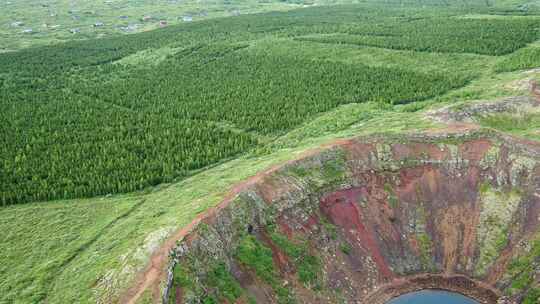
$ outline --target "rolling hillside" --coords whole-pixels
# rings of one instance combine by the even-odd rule
[[[77,4],[76,14],[84,23],[72,19],[59,32],[27,34],[4,28],[0,38],[9,52],[0,53],[0,229],[5,232],[0,237],[0,303],[115,303],[123,299],[160,245],[200,214],[219,203],[234,185],[263,170],[297,157],[307,150],[343,138],[376,133],[397,134],[446,128],[446,122],[430,119],[428,113],[449,107],[461,111],[476,102],[531,94],[532,85],[540,79],[540,16],[533,5],[498,3],[388,2],[331,5],[281,2],[249,3],[164,3],[158,8],[115,1],[94,6]],[[531,105],[516,110],[476,116],[465,122],[505,132],[532,141],[539,139],[539,111]],[[155,22],[128,36],[117,31],[116,15],[130,15],[126,22],[133,22],[147,13],[168,20],[167,26],[150,31],[145,29],[160,27]],[[25,18],[25,24],[32,24],[42,12],[20,15],[26,2],[12,1],[10,14],[0,13],[2,23]],[[192,22],[170,17],[204,10],[208,16]],[[46,2],[38,9],[68,8],[61,0],[54,6]],[[66,28],[81,26],[81,32],[67,37]],[[151,291],[143,291],[138,300],[149,300]],[[126,11],[110,9],[106,6],[123,6]],[[103,21],[104,27],[91,25]],[[96,14],[83,14],[94,9]]]

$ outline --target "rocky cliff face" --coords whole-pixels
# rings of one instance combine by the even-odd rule
[[[540,146],[517,141],[488,131],[476,131],[466,134],[434,134],[385,138],[381,137],[365,138],[347,141],[286,165],[265,176],[242,191],[231,201],[210,212],[197,227],[180,242],[171,254],[168,280],[164,283],[163,301],[169,303],[383,303],[389,299],[405,292],[426,288],[441,288],[464,293],[484,303],[535,303],[540,290]]]

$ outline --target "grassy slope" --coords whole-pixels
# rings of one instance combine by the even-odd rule
[[[519,89],[507,85],[525,76],[520,72],[494,74],[494,67],[500,59],[487,56],[420,53],[361,47],[314,44],[302,45],[290,40],[262,40],[254,51],[269,49],[286,57],[290,48],[315,60],[346,61],[363,62],[372,66],[405,64],[421,71],[447,69],[452,72],[457,69],[480,77],[468,86],[427,101],[392,108],[370,103],[341,106],[330,112],[322,114],[255,152],[209,169],[176,184],[161,186],[144,192],[101,198],[40,203],[9,207],[0,209],[0,230],[8,233],[0,234],[0,274],[3,278],[0,282],[0,303],[28,303],[47,299],[48,303],[91,303],[99,299],[109,303],[118,296],[117,292],[128,284],[133,275],[144,266],[152,250],[171,232],[189,223],[195,215],[218,203],[231,186],[265,168],[292,158],[308,149],[338,138],[381,132],[413,131],[436,127],[423,118],[422,109],[458,101],[498,97],[520,93]]]
[[[537,108],[526,111],[522,111],[514,113],[506,113],[488,116],[481,120],[482,125],[500,130],[514,135],[536,140],[540,140],[540,113]]]

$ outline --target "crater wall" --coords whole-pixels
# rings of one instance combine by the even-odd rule
[[[168,275],[162,286],[162,301],[166,303],[382,303],[402,293],[428,288],[448,289],[468,295],[483,303],[535,303],[540,293],[540,148],[537,144],[525,143],[490,131],[478,130],[463,134],[444,133],[362,138],[346,141],[280,167],[243,190],[231,201],[210,212],[197,227],[180,242],[171,253]]]

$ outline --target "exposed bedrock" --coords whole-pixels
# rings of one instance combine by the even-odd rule
[[[212,211],[171,253],[168,278],[163,287],[163,301],[171,303],[382,303],[402,293],[425,288],[441,288],[466,294],[483,303],[535,303],[540,293],[540,146],[522,142],[488,131],[481,130],[463,134],[433,134],[361,138],[343,142],[287,164],[265,176],[242,191],[229,203]]]

